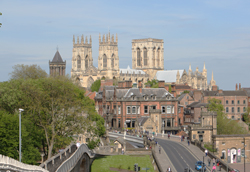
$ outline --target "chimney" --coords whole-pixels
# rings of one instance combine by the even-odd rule
[[[132,81],[130,80],[125,81],[126,83],[126,88],[129,88],[127,89],[132,88]]]
[[[165,82],[163,79],[162,81],[158,81],[158,87],[160,88],[164,88]]]
[[[218,93],[223,93],[223,90],[219,90]]]
[[[238,90],[238,84],[236,83],[235,91],[236,90]]]
[[[140,79],[138,82],[138,87],[141,94],[142,92],[142,81]]]
[[[212,87],[212,91],[217,91],[218,89],[217,85],[213,85]]]
[[[118,88],[121,89],[123,88],[123,85],[124,81],[119,81],[118,84]]]
[[[239,83],[239,90],[241,90],[241,83]]]

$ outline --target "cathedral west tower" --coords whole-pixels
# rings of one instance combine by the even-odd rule
[[[164,43],[162,39],[155,39],[150,38],[146,39],[136,39],[132,40],[132,68],[134,69],[138,69],[142,70],[150,75],[150,79],[154,77],[157,71],[165,70],[164,69],[164,50],[163,43]]]

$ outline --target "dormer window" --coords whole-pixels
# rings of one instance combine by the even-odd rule
[[[148,97],[146,96],[144,96],[144,100],[148,100]]]
[[[156,96],[154,94],[152,97],[153,100],[156,100]]]
[[[132,100],[135,100],[137,98],[134,96],[132,96]]]

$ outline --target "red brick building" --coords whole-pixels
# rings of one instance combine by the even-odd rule
[[[183,107],[178,105],[178,100],[164,88],[164,84],[159,83],[159,88],[142,88],[142,83],[139,81],[137,88],[132,86],[132,81],[124,81],[118,83],[118,87],[114,86],[105,86],[102,92],[98,92],[95,98],[96,104],[96,108],[99,114],[104,117],[109,127],[118,128],[124,128],[126,123],[126,127],[133,128],[139,126],[138,119],[141,117],[149,117],[153,115],[155,120],[156,128],[157,133],[162,131],[175,133],[179,131],[183,122]]]

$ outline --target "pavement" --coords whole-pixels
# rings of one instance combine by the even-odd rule
[[[203,156],[204,158],[204,162],[208,165],[208,160],[207,162],[208,157],[205,157],[205,153],[203,152],[197,147],[191,144],[189,146],[186,140],[181,142],[181,139],[177,137],[171,137],[171,135],[169,140],[166,136],[164,137],[163,137],[160,135],[159,135],[155,137],[156,139],[172,141],[177,143],[186,148],[189,152],[190,153],[194,156],[197,161],[199,160],[203,161]],[[158,146],[159,146],[158,144],[155,150],[156,150],[156,156],[159,156],[160,164],[163,169],[167,169],[170,166],[173,172],[179,172],[174,167],[170,159],[169,158],[168,154],[162,149],[161,148],[162,153],[160,155],[158,150],[159,150]],[[211,171],[212,167],[212,166],[207,166],[207,171]],[[217,166],[215,167],[217,167],[216,171],[219,171],[219,167]],[[225,172],[225,170],[221,169],[222,172]],[[192,167],[196,166],[195,165],[194,163]],[[193,167],[192,170],[194,170]],[[165,159],[164,157],[165,155]]]

